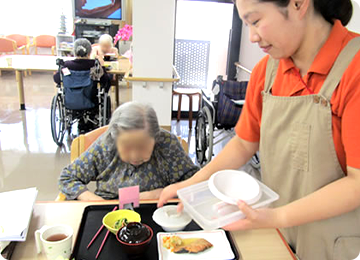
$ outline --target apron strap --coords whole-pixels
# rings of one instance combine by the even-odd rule
[[[356,37],[350,41],[344,48],[339,55],[332,67],[319,93],[323,97],[330,101],[331,98],[334,91],[337,87],[343,75],[357,53],[360,49],[360,37]]]
[[[268,62],[267,63],[265,80],[264,89],[265,93],[269,93],[275,80],[278,68],[279,62],[279,60],[274,59],[269,56]]]

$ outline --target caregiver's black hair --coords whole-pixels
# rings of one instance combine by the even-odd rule
[[[352,16],[353,12],[353,8],[351,0],[313,0],[315,11],[321,14],[324,18],[326,20],[332,24],[334,19],[339,19],[344,26],[348,24]],[[260,2],[272,2],[277,5],[281,7],[287,7],[291,0],[257,0]]]

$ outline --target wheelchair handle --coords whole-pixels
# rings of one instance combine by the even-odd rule
[[[59,58],[56,59],[56,64],[58,67],[58,71],[61,83],[63,80],[63,78],[62,71],[61,71],[63,66],[64,66],[65,63],[63,59]]]
[[[57,58],[56,61],[56,65],[61,66],[63,66],[65,62],[64,61],[63,59],[59,58]]]

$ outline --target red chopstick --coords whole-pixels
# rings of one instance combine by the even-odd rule
[[[110,231],[108,230],[105,236],[99,249],[95,258],[97,259],[102,250],[103,247],[106,241]]]
[[[104,227],[104,225],[102,225],[92,239],[88,245],[87,248],[88,249],[92,244],[100,233]],[[116,205],[112,211],[114,211],[118,208]]]

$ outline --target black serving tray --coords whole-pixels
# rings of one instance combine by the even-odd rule
[[[85,207],[72,255],[70,259],[81,260],[94,260],[107,231],[105,226],[88,250],[87,246],[102,224],[102,220],[105,215],[113,209],[117,205],[93,205]],[[153,238],[146,252],[138,259],[145,260],[156,260],[159,258],[158,253],[157,241],[156,237],[158,232],[164,232],[161,227],[154,222],[152,218],[153,213],[157,208],[156,204],[141,204],[140,207],[135,209],[141,216],[141,222],[150,226],[154,232]],[[131,260],[132,258],[128,257],[123,251],[116,238],[111,232],[109,235],[103,248],[97,260]],[[235,256],[235,258],[230,260],[240,260],[241,257],[235,246],[232,238],[229,232],[225,232]],[[185,231],[189,231],[202,230],[193,220],[185,229]]]

